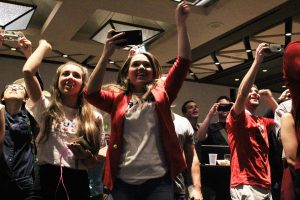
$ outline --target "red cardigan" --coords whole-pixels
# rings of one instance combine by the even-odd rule
[[[158,83],[151,91],[154,97],[156,104],[156,111],[157,111],[160,124],[160,136],[170,176],[173,178],[178,174],[185,170],[187,166],[184,157],[183,152],[176,135],[174,125],[172,120],[170,107],[180,89],[188,71],[191,63],[190,61],[179,57],[173,65],[168,74],[165,82],[158,81]],[[102,90],[89,94],[86,93],[86,88],[84,89],[84,95],[88,102],[111,115],[111,132],[109,145],[105,163],[103,182],[111,191],[113,187],[113,182],[116,176],[122,148],[122,140],[124,116],[128,105],[131,98],[131,94],[117,93]]]

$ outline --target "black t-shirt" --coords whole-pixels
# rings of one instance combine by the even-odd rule
[[[202,144],[207,145],[228,145],[228,143],[224,137],[221,132],[221,128],[222,130],[223,128],[227,135],[227,133],[225,127],[226,127],[226,123],[220,122],[216,122],[218,123],[213,123],[209,125],[208,130],[207,132],[208,136],[205,141],[202,142]]]

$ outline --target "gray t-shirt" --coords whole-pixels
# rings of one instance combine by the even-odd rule
[[[155,102],[150,102],[132,99],[125,115],[123,135],[123,144],[117,177],[129,184],[140,184],[150,179],[157,178],[164,176],[167,171],[167,167],[160,138],[158,116],[155,107]]]

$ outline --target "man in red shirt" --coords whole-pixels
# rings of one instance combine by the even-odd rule
[[[262,61],[269,44],[263,43],[257,47],[255,59],[251,67],[243,79],[240,85],[235,103],[228,116],[226,123],[231,156],[231,187],[230,191],[232,200],[243,199],[268,200],[272,199],[270,188],[270,167],[268,158],[269,146],[268,135],[274,124],[274,120],[257,116],[255,112],[260,102],[260,97],[275,111],[277,104],[270,91],[268,90],[258,90],[254,83],[260,64]]]

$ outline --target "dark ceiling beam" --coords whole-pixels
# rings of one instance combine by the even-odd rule
[[[292,17],[288,17],[290,18],[286,19],[285,26],[285,34],[290,33],[292,33]],[[291,41],[291,35],[285,35],[285,46],[287,46]]]
[[[283,82],[282,75],[281,71],[280,73],[278,73],[274,74],[270,76],[269,75],[267,79],[260,79],[255,81],[255,84],[260,88],[264,87],[265,88],[270,88],[267,86],[271,86],[278,83]]]
[[[254,58],[252,52],[252,48],[251,48],[249,36],[248,36],[244,38],[243,41],[245,48],[245,49],[247,53],[248,60],[253,60]]]
[[[223,71],[224,70],[222,66],[221,65],[221,64],[216,56],[216,53],[214,52],[212,53],[210,54],[212,55],[210,55],[214,62],[214,63],[218,69],[218,71]]]
[[[218,51],[236,43],[242,41],[246,37],[255,35],[267,29],[279,24],[283,22],[288,18],[300,14],[300,0],[290,0],[286,2],[263,14],[255,18],[228,32],[197,47],[192,50],[192,62],[194,62],[209,55],[213,52]],[[171,60],[170,63],[173,63],[174,59]]]
[[[245,61],[246,59],[234,56],[223,55],[221,54],[217,56],[220,57],[233,59],[239,61]]]
[[[221,78],[232,75],[233,74],[238,73],[245,70],[248,70],[251,65],[253,61],[248,61],[246,62],[241,64],[227,69],[223,71],[221,71],[213,75],[205,77],[200,80],[201,82],[210,83],[211,83],[216,80],[220,78]],[[269,62],[274,62],[275,59],[281,59],[282,57],[282,55],[280,54],[274,54],[267,57],[265,57],[262,63],[263,64],[268,65]]]

